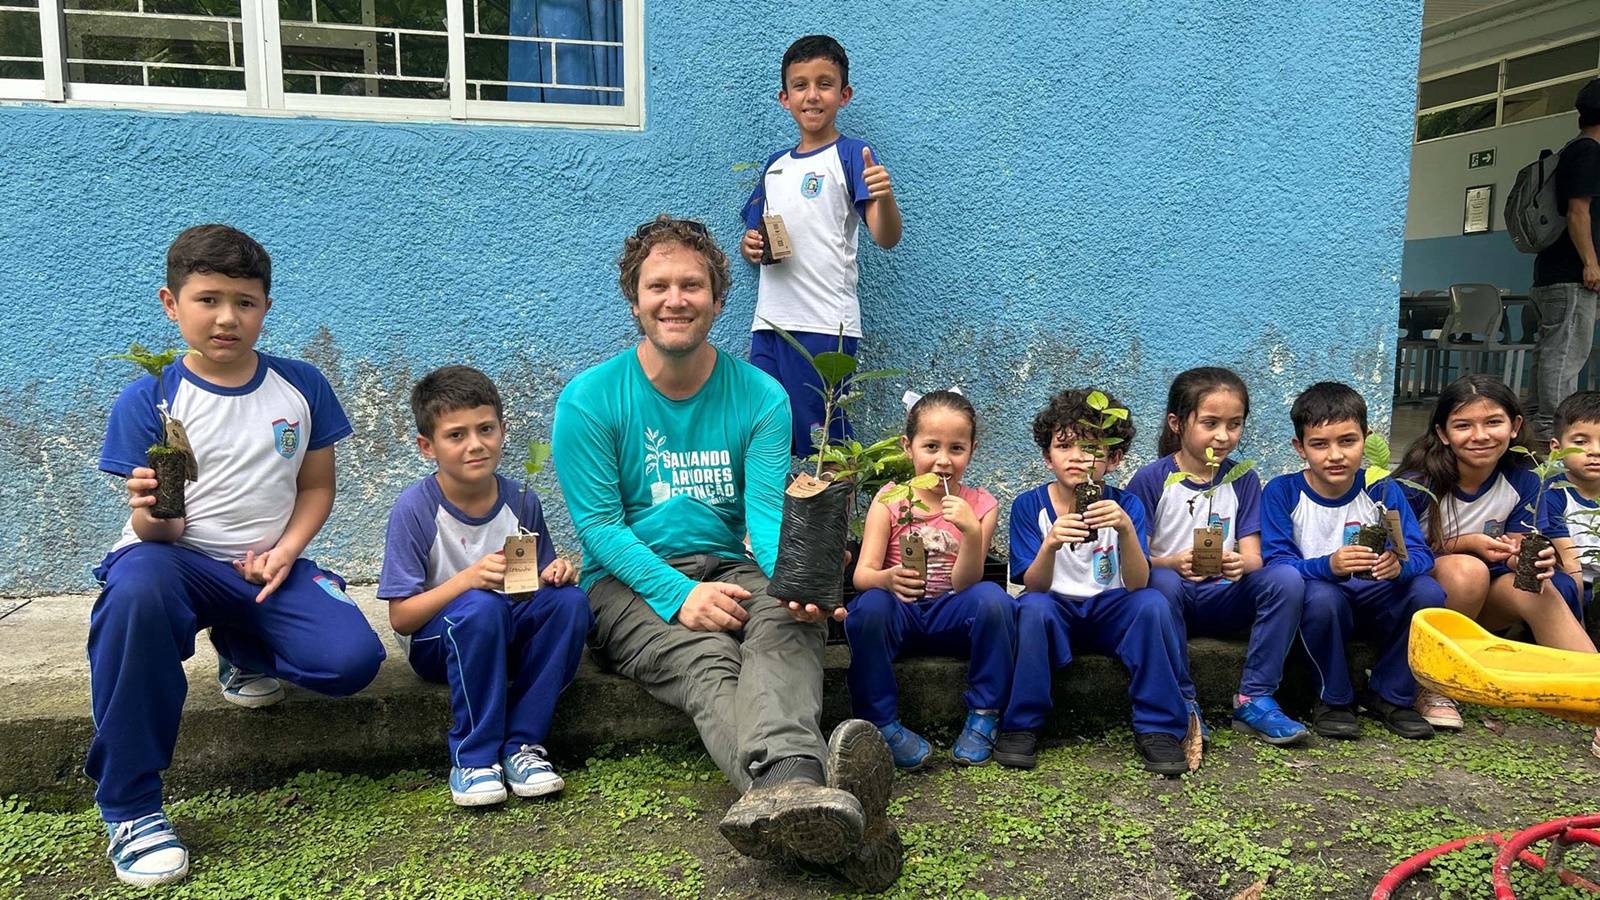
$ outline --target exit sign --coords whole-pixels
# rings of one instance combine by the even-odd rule
[[[1469,156],[1469,169],[1493,166],[1495,162],[1495,151],[1493,148],[1471,152]]]

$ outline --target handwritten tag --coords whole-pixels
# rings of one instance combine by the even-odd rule
[[[1398,560],[1405,562],[1408,558],[1408,554],[1399,510],[1386,510],[1384,514],[1384,524],[1389,542],[1393,549]]]
[[[786,489],[787,494],[798,499],[806,499],[820,494],[830,486],[831,482],[820,479],[806,473],[800,473],[795,476]]]
[[[180,421],[161,410],[160,414],[164,432],[164,444],[181,452],[184,458],[186,481],[196,481],[198,477],[198,461],[184,428]]]
[[[1221,574],[1223,546],[1223,536],[1219,531],[1208,528],[1199,528],[1194,530],[1192,558],[1192,568],[1196,576],[1215,577]]]
[[[763,223],[766,234],[766,244],[770,251],[771,257],[775,260],[785,259],[793,255],[794,251],[784,223],[780,215],[776,213],[768,213],[763,215]]]
[[[504,578],[504,591],[508,594],[526,594],[539,590],[541,586],[539,571],[537,533],[523,532],[507,537],[504,547],[506,570]]]
[[[926,547],[922,539],[909,531],[899,537],[899,546],[902,566],[916,570],[920,578],[926,581],[928,568],[928,563]]]

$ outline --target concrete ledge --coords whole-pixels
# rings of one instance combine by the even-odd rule
[[[203,636],[187,666],[191,689],[168,783],[170,789],[261,784],[304,769],[371,771],[408,767],[442,768],[448,719],[448,690],[417,679],[391,641],[390,655],[372,686],[352,698],[332,699],[290,686],[285,702],[263,710],[242,710],[222,701],[215,682],[215,655]],[[0,796],[19,795],[43,806],[81,805],[92,797],[92,785],[80,771],[92,731],[85,646],[92,596],[70,596],[35,599],[0,622],[0,757]],[[696,736],[688,717],[652,699],[632,681],[601,671],[587,656],[558,708],[548,744],[557,758],[576,763],[602,745],[689,740]],[[1047,730],[1054,736],[1089,733],[1128,721],[1127,674],[1117,661],[1088,653],[1057,675],[1054,685],[1056,707]],[[903,719],[912,727],[940,732],[955,728],[964,716],[965,662],[944,658],[909,660],[897,665]],[[1198,639],[1191,642],[1191,667],[1202,701],[1219,725],[1243,664],[1243,642]],[[846,646],[828,647],[825,675],[824,727],[849,716]],[[1311,680],[1303,660],[1292,659],[1280,698],[1292,711],[1309,708]],[[350,592],[381,634],[387,635],[386,610],[368,586]],[[1353,661],[1358,672],[1370,664],[1372,655],[1357,647]]]

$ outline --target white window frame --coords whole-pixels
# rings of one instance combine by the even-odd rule
[[[65,105],[240,112],[256,115],[289,115],[371,120],[533,124],[632,129],[643,128],[644,30],[642,0],[622,0],[623,85],[620,105],[469,100],[466,67],[466,0],[445,0],[450,99],[363,97],[293,93],[284,91],[281,27],[277,0],[241,0],[241,25],[245,87],[244,91],[69,82],[63,0],[38,0],[44,79],[0,79],[0,101],[44,101]],[[582,90],[589,86],[554,84],[541,86]],[[593,43],[539,38],[540,43]],[[373,32],[394,30],[376,27]]]
[[[1600,29],[1590,32],[1566,36],[1527,47],[1502,57],[1493,63],[1483,60],[1430,74],[1418,83],[1418,103],[1420,104],[1422,84],[1491,65],[1497,66],[1496,90],[1473,97],[1425,108],[1418,107],[1413,114],[1413,141],[1417,144],[1450,139],[1466,135],[1481,133],[1508,124],[1518,125],[1572,113],[1571,109],[1508,123],[1504,121],[1505,98],[1583,78],[1600,76],[1600,58],[1593,68],[1511,88],[1506,86],[1507,63],[1548,50],[1600,37]],[[1464,106],[1477,104],[1490,100],[1495,101],[1495,114],[1492,124],[1479,128],[1426,139],[1417,139],[1417,127],[1422,116]]]

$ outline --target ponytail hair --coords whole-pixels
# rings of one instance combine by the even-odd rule
[[[926,410],[940,408],[952,410],[967,417],[971,431],[971,440],[975,445],[977,437],[976,411],[971,401],[960,392],[955,390],[935,390],[922,395],[908,410],[904,435],[908,439],[915,439],[922,415]]]
[[[1179,424],[1176,431],[1163,419],[1158,438],[1157,455],[1164,457],[1177,452],[1181,446],[1181,431],[1190,416],[1196,412],[1206,396],[1218,390],[1232,391],[1240,397],[1247,418],[1250,405],[1247,388],[1240,376],[1225,367],[1197,367],[1183,372],[1176,377],[1169,388],[1166,410],[1168,415],[1176,417]]]
[[[1460,480],[1457,457],[1441,436],[1453,414],[1467,404],[1483,399],[1499,407],[1512,420],[1524,418],[1518,396],[1498,378],[1485,374],[1472,374],[1456,379],[1441,392],[1429,420],[1428,427],[1408,448],[1398,470],[1429,489],[1441,501],[1457,488]],[[1437,551],[1443,542],[1447,524],[1442,521],[1441,502],[1430,503],[1424,527],[1430,546]],[[1522,454],[1508,453],[1497,464],[1502,467],[1531,465],[1531,460]],[[1512,436],[1511,444],[1527,445],[1522,434]]]

